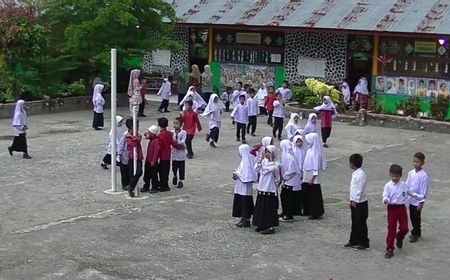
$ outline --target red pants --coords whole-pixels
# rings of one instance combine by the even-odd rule
[[[408,219],[405,205],[387,205],[387,213],[388,231],[386,241],[386,250],[394,250],[394,241],[395,239],[399,240],[403,240],[408,232]],[[399,229],[397,233],[397,224],[398,222]]]

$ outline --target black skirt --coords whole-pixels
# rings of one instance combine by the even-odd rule
[[[278,196],[275,195],[275,193],[270,193],[258,192],[252,223],[255,226],[262,229],[265,229],[276,226],[279,226],[278,213],[277,215],[278,205]]]
[[[93,125],[94,128],[100,127],[104,127],[104,120],[103,113],[98,113],[94,112]]]
[[[27,153],[27,146],[26,133],[22,133],[18,135],[20,136],[15,136],[11,147],[12,151],[21,152]]]
[[[307,201],[309,213],[309,215],[315,218],[317,218],[321,217],[324,213],[324,209],[323,198],[320,184],[316,184],[310,185],[308,184],[306,188],[307,190]]]
[[[303,206],[303,197],[301,189],[297,191],[293,191],[291,186],[286,185],[282,187],[282,191],[280,195],[282,206],[283,215],[285,215],[289,217],[302,215],[303,211],[302,212]]]
[[[238,194],[234,194],[232,217],[236,217],[240,218],[249,219],[253,213],[254,209],[254,205],[253,198],[252,196],[246,196]]]

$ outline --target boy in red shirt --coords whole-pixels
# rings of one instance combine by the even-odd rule
[[[194,154],[192,148],[192,141],[194,137],[196,129],[200,132],[202,129],[202,127],[197,114],[198,113],[194,112],[192,108],[193,104],[192,100],[188,100],[185,104],[186,104],[186,109],[183,113],[182,117],[184,122],[183,126],[183,130],[185,130],[187,135],[186,139],[187,158],[192,159]]]
[[[157,191],[158,187],[158,169],[157,171],[159,157],[160,147],[159,140],[157,136],[159,129],[156,125],[151,125],[148,129],[144,134],[145,139],[149,140],[145,165],[144,180],[145,185],[141,188],[141,192],[148,192],[150,187],[150,182],[152,186],[151,190],[153,192]]]
[[[266,110],[268,113],[268,119],[267,121],[268,125],[273,126],[273,109],[274,111],[273,103],[276,99],[276,94],[273,86],[269,86],[268,90],[268,94],[266,98],[265,99],[265,106]]]
[[[126,122],[126,127],[128,128],[128,132],[125,137],[128,154],[129,164],[130,184],[128,190],[130,197],[135,197],[134,190],[139,180],[142,175],[142,165],[143,155],[141,143],[142,137],[139,133],[136,132],[136,136],[133,135],[133,119],[129,118]],[[134,147],[138,148],[137,149],[137,166],[136,173],[134,173]],[[138,131],[138,126],[137,129]]]
[[[154,189],[149,192],[153,193],[159,191],[161,192],[170,191],[170,188],[168,184],[169,178],[171,158],[171,148],[172,146],[177,149],[184,149],[184,146],[177,143],[173,140],[173,133],[167,130],[168,124],[168,119],[164,117],[158,118],[158,125],[160,129],[158,136],[158,140],[160,145],[159,156],[158,172],[159,178],[159,183],[158,185],[159,189]]]

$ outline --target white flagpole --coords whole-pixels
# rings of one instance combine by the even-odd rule
[[[133,129],[133,136],[137,136],[137,116],[138,106],[134,105],[133,106]],[[133,151],[133,174],[136,175],[137,171],[137,156],[137,146],[134,146]],[[139,197],[140,192],[138,186],[136,186],[136,197]]]
[[[116,74],[117,64],[117,49],[111,49],[111,133],[111,142],[112,146],[111,153],[111,192],[117,192],[117,187],[116,176],[117,178],[116,161],[117,148],[116,141],[116,119],[117,97],[117,78]]]

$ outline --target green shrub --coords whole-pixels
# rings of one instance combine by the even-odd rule
[[[449,105],[448,97],[440,96],[439,95],[436,99],[432,99],[430,102],[430,112],[433,119],[441,121],[445,120],[446,117],[448,113],[448,109]]]
[[[405,115],[417,118],[418,115],[420,111],[420,99],[417,97],[408,97],[408,98],[396,104],[397,111],[398,110],[402,110],[404,114]]]
[[[294,85],[292,88],[293,96],[293,100],[299,103],[300,104],[304,104],[305,102],[305,98],[308,96],[312,95],[312,91],[306,86]]]
[[[85,94],[85,92],[86,88],[84,79],[80,79],[80,80],[74,82],[68,85],[67,86],[65,91],[68,96],[80,96]]]
[[[14,92],[9,88],[7,89],[0,90],[0,103],[3,103],[10,102],[14,101]]]

